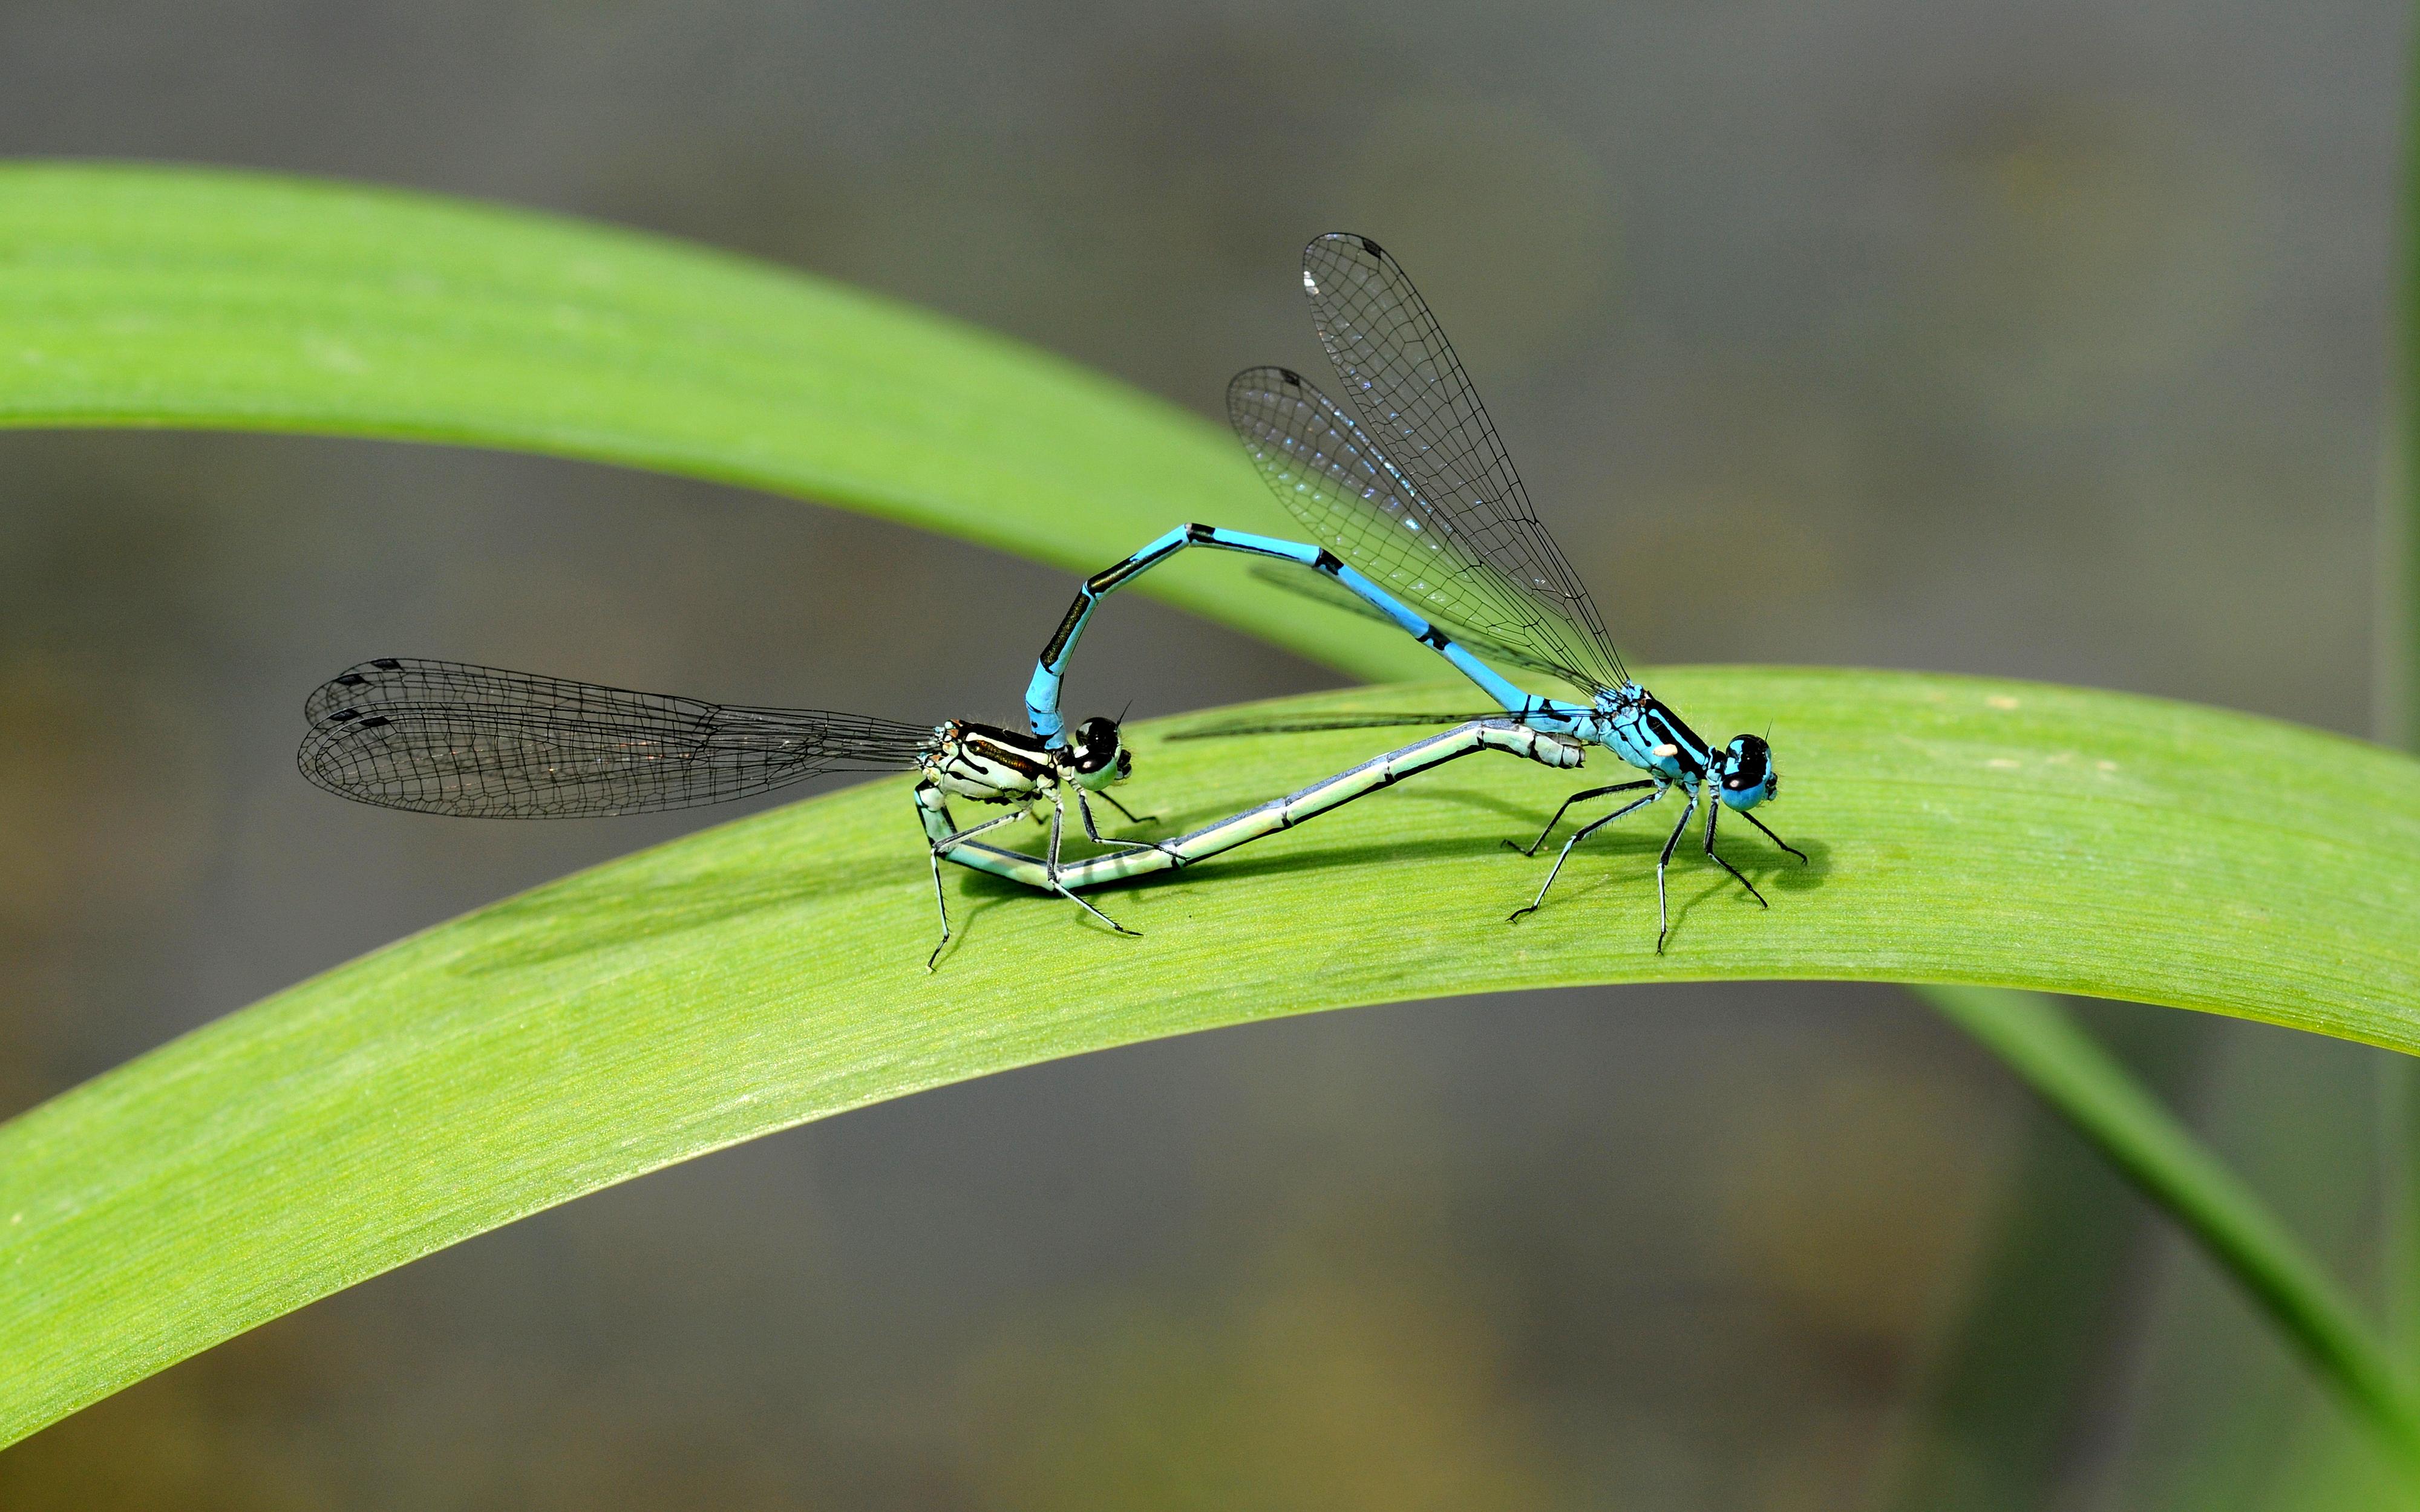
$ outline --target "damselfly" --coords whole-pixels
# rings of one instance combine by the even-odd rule
[[[1501,715],[1526,727],[1604,747],[1647,777],[1572,794],[1524,853],[1534,856],[1574,804],[1643,789],[1652,790],[1573,832],[1531,903],[1510,915],[1513,920],[1540,907],[1574,846],[1607,825],[1680,789],[1686,802],[1658,858],[1659,954],[1669,932],[1665,871],[1696,810],[1705,805],[1704,851],[1761,903],[1762,893],[1715,848],[1718,814],[1729,808],[1805,864],[1807,860],[1749,811],[1777,795],[1778,778],[1767,741],[1745,733],[1714,749],[1627,673],[1583,584],[1536,517],[1509,455],[1438,323],[1399,263],[1369,238],[1331,232],[1305,247],[1302,278],[1318,335],[1359,415],[1357,421],[1293,370],[1264,366],[1239,373],[1227,390],[1230,420],[1270,488],[1312,535],[1310,545],[1195,524],[1178,528],[1086,581],[1041,657],[1027,698],[1032,730],[1053,746],[1064,736],[1058,702],[1063,669],[1100,598],[1180,551],[1196,545],[1296,563],[1323,575],[1442,655],[1501,704]],[[1488,658],[1588,690],[1585,704],[1530,695],[1487,664]],[[1221,734],[1316,727],[1295,721],[1278,726],[1226,725]],[[1441,717],[1357,717],[1341,724],[1445,722]]]
[[[989,725],[955,720],[922,725],[829,711],[725,705],[446,661],[382,657],[354,667],[314,690],[304,703],[309,729],[297,758],[303,777],[337,795],[382,807],[459,816],[524,819],[584,817],[663,810],[717,803],[780,788],[827,772],[917,770],[915,798],[925,824],[942,933],[927,969],[952,936],[939,867],[943,857],[967,862],[969,840],[1030,815],[1047,825],[1047,854],[1013,876],[1072,901],[1113,930],[1130,933],[1072,889],[1095,879],[1061,861],[1065,802],[1072,795],[1086,838],[1115,852],[1158,853],[1156,846],[1100,835],[1089,801],[1095,796],[1140,823],[1108,790],[1131,775],[1133,761],[1115,719],[1086,719],[1070,739],[1053,743]],[[1014,810],[958,831],[934,825],[952,795]]]

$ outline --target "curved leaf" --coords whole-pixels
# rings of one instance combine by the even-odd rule
[[[180,1039],[1,1128],[0,1437],[12,1438],[224,1337],[432,1249],[671,1162],[845,1108],[1054,1057],[1281,1014],[1467,992],[1587,982],[1719,978],[1850,978],[2024,985],[2227,1012],[2411,1050],[2420,1040],[2420,763],[2355,742],[2240,715],[2102,692],[1902,673],[1701,668],[1659,674],[1658,690],[1712,728],[1780,720],[1785,784],[1772,822],[1815,858],[1804,871],[1752,834],[1724,843],[1774,901],[1768,913],[1685,850],[1676,864],[1670,951],[1652,953],[1654,823],[1619,826],[1577,856],[1546,910],[1508,926],[1544,867],[1498,844],[1529,834],[1575,779],[1524,764],[1477,757],[1187,873],[1094,895],[1144,939],[1109,936],[1064,903],[963,872],[949,882],[964,935],[929,976],[930,883],[904,781],[887,779],[738,822],[577,875],[402,942]],[[1374,748],[1371,732],[1168,744],[1143,726],[1135,796],[1187,825],[1321,776]],[[1421,694],[1380,687],[1293,706],[1385,709]]]
[[[839,285],[701,247],[551,216],[355,185],[187,168],[35,163],[0,166],[0,425],[143,425],[321,433],[486,445],[635,466],[745,485],[855,508],[1086,573],[1188,518],[1283,532],[1286,522],[1229,435],[1171,406],[1020,344]],[[1362,676],[1428,675],[1435,664],[1389,628],[1315,605],[1232,569],[1156,572],[1141,589]]]

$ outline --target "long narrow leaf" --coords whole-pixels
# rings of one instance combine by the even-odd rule
[[[1931,985],[1916,988],[1920,995],[1997,1054],[2149,1198],[2186,1229],[2308,1360],[2318,1376],[2379,1433],[2409,1473],[2420,1473],[2420,1401],[2395,1358],[2342,1288],[2325,1273],[2259,1199],[2055,1003],[2033,995],[1970,986]]]
[[[2136,1269],[2130,1264],[2152,1195],[2128,1182],[2084,1135],[2075,1115],[2046,1096],[2054,1119],[2033,1123],[1996,1194],[2001,1213],[1939,1355],[1930,1363],[1891,1474],[1886,1512],[1943,1512],[2054,1505],[2075,1493],[2080,1444],[2102,1433],[2092,1406],[2105,1395],[2100,1384],[2126,1369],[2134,1346]],[[2078,1027],[2083,1055],[2135,1081],[2142,1101],[2175,1091],[2196,1058],[2187,1051],[2209,1026],[2164,1013],[2123,1015],[2124,1056],[2116,1056]],[[2008,990],[1917,987],[1911,993],[1972,992],[2002,994],[2048,1012],[2067,1012],[2059,999]],[[2038,1080],[2024,1061],[1999,1057],[2024,1082]]]
[[[2413,33],[2407,63],[2399,236],[2395,371],[2390,385],[2396,402],[2381,451],[2375,726],[2381,738],[2420,752],[2420,32]],[[2390,1331],[2408,1369],[2420,1375],[2420,1089],[2412,1065],[2387,1061],[2379,1067],[2379,1147],[2382,1287]]]
[[[381,189],[209,170],[36,163],[0,166],[0,426],[140,425],[321,433],[486,445],[623,464],[755,486],[866,511],[1086,573],[1189,518],[1276,530],[1285,522],[1230,436],[1170,406],[999,336],[813,277],[675,241],[541,215]],[[1393,631],[1237,573],[1174,573],[1146,579],[1142,589],[1364,676],[1427,675],[1435,664]]]
[[[1750,833],[1724,842],[1774,901],[1762,911],[1700,858],[1677,870],[1670,949],[1653,953],[1653,819],[1592,841],[1545,911],[1508,925],[1544,867],[1498,845],[1535,824],[1574,779],[1528,764],[1480,757],[1177,877],[1099,895],[1142,939],[1109,936],[1063,903],[985,879],[951,879],[965,935],[929,977],[930,881],[903,781],[882,781],[725,826],[583,873],[405,941],[195,1032],[0,1128],[0,1430],[10,1439],[221,1338],[421,1254],[613,1181],[783,1126],[969,1076],[1144,1039],[1321,1009],[1505,988],[1651,980],[1845,978],[2019,985],[2213,1010],[2412,1050],[2420,1038],[2420,763],[2358,743],[2243,716],[2105,693],[1905,673],[1701,669],[1658,675],[1661,691],[1718,726],[1776,717],[1791,732],[1773,823],[1815,858],[1803,870]],[[1218,814],[1334,769],[1372,748],[1366,731],[1236,743],[1156,741],[1145,732],[1137,794],[1182,823]],[[1383,687],[1290,708],[1389,707],[1420,694]],[[2365,823],[2343,825],[2339,792],[2365,795]]]

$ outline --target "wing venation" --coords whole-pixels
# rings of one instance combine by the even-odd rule
[[[1627,682],[1627,674],[1586,588],[1535,515],[1513,463],[1438,322],[1401,266],[1376,243],[1356,234],[1331,233],[1313,239],[1303,251],[1303,282],[1317,332],[1374,448],[1433,529],[1481,571],[1466,575],[1464,624],[1575,682],[1610,688]]]
[[[313,691],[304,707],[312,727],[297,755],[301,771],[313,783],[345,797],[380,806],[462,816],[519,818],[575,817],[662,810],[726,801],[836,770],[892,770],[911,765],[935,739],[933,728],[833,712],[722,705],[521,672],[434,660],[380,657],[351,669]]]

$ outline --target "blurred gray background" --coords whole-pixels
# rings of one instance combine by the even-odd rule
[[[1209,415],[1240,365],[1316,362],[1293,269],[1308,235],[1360,229],[1402,255],[1451,331],[1546,514],[1635,659],[1858,663],[2005,673],[2179,695],[2359,733],[2368,724],[2371,540],[2405,17],[2382,0],[2283,6],[1870,0],[1550,5],[830,5],[637,0],[60,4],[0,3],[0,153],[188,160],[360,177],[558,209],[698,239],[901,296],[1072,356]],[[0,1455],[8,1507],[1724,1508],[2328,1505],[2335,1411],[2226,1290],[1990,1060],[1895,990],[1803,985],[1587,991],[1439,1003],[1259,1026],[1044,1067],[857,1113],[648,1177],[439,1255],[222,1346]],[[728,813],[561,825],[461,825],[341,805],[293,774],[302,693],[365,656],[439,655],[732,701],[1008,718],[1068,577],[800,502],[581,465],[379,443],[107,433],[0,435],[0,1103],[10,1114],[189,1028],[408,931]],[[2306,1037],[2103,1005],[2086,1011],[2336,1260],[2363,1264],[2368,1056]],[[1333,684],[1321,670],[1131,598],[1108,611],[1079,703],[1148,715]],[[1034,638],[981,633],[963,606],[979,590]]]

